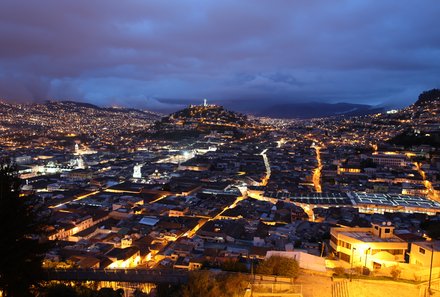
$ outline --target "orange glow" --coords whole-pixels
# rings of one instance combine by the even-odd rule
[[[318,166],[313,172],[313,182],[315,189],[316,192],[320,193],[322,192],[322,188],[320,178],[321,178],[322,162],[320,155],[320,149],[322,149],[318,146],[315,146],[316,155],[317,163],[318,161]]]

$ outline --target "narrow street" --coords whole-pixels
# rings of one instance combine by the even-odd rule
[[[269,160],[266,153],[268,149],[264,149],[260,154],[263,158],[264,163],[266,168],[266,175],[262,181],[261,184],[261,186],[266,186],[270,178],[271,172]]]
[[[424,185],[428,192],[427,195],[428,198],[435,201],[440,201],[440,197],[437,196],[439,195],[436,195],[433,187],[431,182],[426,178],[426,174],[421,167],[421,164],[417,162],[414,162],[415,167],[416,165],[417,170],[422,177]]]
[[[321,147],[316,145],[313,146],[316,152],[316,157],[318,166],[317,167],[314,171],[313,174],[313,182],[315,189],[316,192],[321,193],[322,191],[321,182],[321,178],[322,162],[320,154]]]

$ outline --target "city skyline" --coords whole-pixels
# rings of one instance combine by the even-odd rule
[[[409,106],[421,91],[437,87],[440,67],[438,56],[440,41],[436,31],[438,21],[435,12],[439,4],[432,0],[415,5],[407,0],[397,6],[389,0],[378,4],[365,1],[341,1],[336,4],[323,1],[304,1],[271,3],[231,2],[185,2],[143,3],[132,1],[121,3],[114,1],[87,3],[78,2],[66,4],[50,0],[24,5],[9,1],[3,2],[1,11],[2,27],[0,33],[3,43],[0,53],[0,98],[12,102],[37,102],[49,99],[82,101],[104,106],[118,105],[164,111],[173,111],[206,97],[211,101],[245,111],[261,110],[274,104],[305,102],[344,102],[397,107]]]
[[[427,297],[440,296],[440,42],[439,1],[397,1],[337,0],[222,1],[60,0],[20,1],[3,0],[0,5],[0,220],[0,297],[32,296],[113,297],[241,297],[283,296],[308,297]]]

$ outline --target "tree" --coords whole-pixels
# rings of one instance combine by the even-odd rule
[[[148,294],[144,293],[143,291],[137,288],[136,288],[133,293],[133,297],[148,297]]]
[[[336,267],[334,269],[334,275],[341,276],[345,275],[346,273],[346,271],[344,267],[340,266]]]
[[[215,279],[210,272],[206,271],[196,271],[190,274],[188,283],[183,287],[181,296],[186,297],[211,297],[220,296],[221,290],[218,284]]]
[[[243,296],[245,290],[249,283],[249,279],[245,275],[241,274],[220,273],[216,274],[206,271],[194,271],[190,275],[188,284],[183,286],[181,292],[178,296],[189,297],[234,297]]]
[[[120,297],[124,296],[124,290],[120,288],[115,290],[111,289],[113,288],[108,288],[104,287],[106,288],[101,288],[98,292],[97,297]]]
[[[77,297],[78,295],[75,288],[70,286],[67,286],[63,284],[57,284],[46,288],[45,293],[45,297],[56,297],[60,296],[69,297]]]
[[[217,281],[218,281],[222,290],[222,296],[227,297],[242,296],[249,284],[250,279],[247,275],[243,274],[231,274],[227,273],[225,274],[221,274],[217,277]]]
[[[182,286],[180,285],[160,284],[159,283],[156,287],[156,296],[161,297],[180,297],[181,295]]]
[[[391,277],[395,280],[396,280],[400,277],[401,271],[397,265],[396,265],[394,266],[393,266],[390,272]]]
[[[424,230],[425,230],[428,236],[434,239],[439,239],[440,237],[440,222],[434,221],[426,221],[422,223],[420,227]]]
[[[298,277],[299,271],[299,266],[298,262],[294,259],[289,258],[280,256],[273,256],[265,260],[257,266],[257,273],[264,274],[282,276],[290,277],[294,278]]]
[[[42,262],[47,245],[39,243],[40,236],[43,232],[43,226],[39,212],[40,208],[34,199],[30,197],[21,197],[19,192],[20,182],[16,168],[7,161],[3,160],[0,164],[0,252],[0,288],[3,292],[3,296],[10,297],[31,295],[29,291],[32,285],[37,283],[39,277],[41,276]]]
[[[247,265],[236,260],[228,260],[221,264],[220,266],[223,271],[243,272],[248,272],[248,270],[246,266]]]
[[[40,290],[41,296],[48,297],[101,297],[120,297],[124,296],[124,289],[119,289],[114,290],[111,288],[107,288],[105,287],[98,290],[87,287],[79,284],[75,285],[59,284],[52,284],[44,288],[44,290]],[[133,296],[146,296],[146,294],[142,295],[135,291],[136,295]]]

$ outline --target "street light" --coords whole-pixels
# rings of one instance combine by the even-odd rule
[[[251,297],[253,297],[254,287],[255,278],[254,267],[255,256],[253,257],[251,257],[251,282],[250,287]]]
[[[350,262],[351,262],[350,271],[350,282],[352,281],[352,277],[353,265],[354,252],[356,249],[357,248],[353,247]]]
[[[323,253],[324,253],[325,246],[323,241],[317,242],[322,245],[321,246],[320,257],[323,257]]]
[[[365,259],[364,272],[365,276],[367,273],[366,273],[367,271],[367,260],[368,254],[371,248],[372,247],[368,247],[368,248],[365,253]]]

